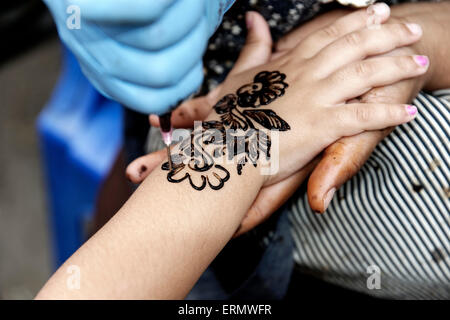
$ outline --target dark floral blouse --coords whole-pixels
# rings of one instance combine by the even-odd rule
[[[221,25],[211,39],[209,43],[208,49],[204,57],[205,75],[205,79],[201,91],[201,95],[206,93],[223,81],[237,59],[242,48],[245,43],[246,35],[245,13],[248,11],[257,11],[265,18],[269,25],[274,42],[275,42],[290,31],[312,18],[317,14],[337,8],[342,8],[343,6],[335,2],[325,4],[315,0],[237,0],[224,17]],[[414,1],[389,0],[384,3],[393,4],[401,2],[416,2]]]
[[[293,29],[309,19],[319,12],[324,5],[314,0],[237,0],[236,2],[226,14],[221,25],[211,39],[209,43],[208,49],[204,57],[204,62],[206,74],[201,93],[206,93],[223,81],[237,59],[242,48],[245,43],[246,35],[245,13],[248,11],[256,11],[263,15],[270,27],[273,39],[276,41]],[[328,8],[333,5],[327,5]]]

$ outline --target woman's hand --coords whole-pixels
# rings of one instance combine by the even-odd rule
[[[295,191],[297,186],[303,182],[312,170],[317,161],[312,161],[310,164],[292,176],[278,183],[262,188],[246,215],[235,235],[238,236],[245,233],[264,221],[274,212],[285,203],[285,202]],[[252,25],[248,32],[246,44],[232,70],[230,76],[268,62],[268,54],[271,50],[272,46],[272,41],[269,29],[266,22],[258,15],[248,11],[247,16],[248,21],[254,17]],[[173,125],[177,128],[192,128],[195,120],[204,120],[210,112],[216,102],[220,97],[220,85],[207,95],[186,101],[173,113],[172,120]],[[126,171],[127,177],[134,183],[139,184],[155,169],[159,166],[162,161],[166,159],[167,155],[166,150],[163,149],[141,157],[137,159],[129,165]],[[152,126],[159,127],[159,118],[156,116],[150,116],[150,122]]]
[[[427,73],[422,76],[409,79],[390,85],[373,89],[357,99],[363,102],[376,103],[387,103],[398,102],[409,103],[418,93],[423,88],[431,90],[446,88],[450,85],[450,73],[443,57],[447,56],[450,49],[447,43],[441,40],[445,38],[445,30],[449,29],[450,1],[439,3],[409,3],[393,7],[388,23],[411,22],[418,22],[423,28],[424,34],[421,40],[409,46],[397,49],[391,52],[390,55],[415,54],[423,53],[431,58],[432,63]],[[317,212],[324,212],[331,200],[335,191],[345,182],[358,172],[379,142],[387,136],[394,128],[378,131],[366,132],[356,136],[343,138],[330,146],[324,151],[321,161],[314,170],[308,182],[308,198],[311,208]],[[277,43],[276,48],[277,56],[295,46],[313,32],[331,24],[334,20],[347,14],[347,10],[336,10],[319,17],[292,32]],[[289,187],[296,189],[297,185],[290,185]]]
[[[349,45],[346,41],[350,39],[354,39],[354,36],[347,36],[339,40],[341,41],[336,41],[337,38],[342,35],[345,35],[359,28],[362,28],[366,22],[367,18],[367,13],[361,11],[353,14],[345,18],[339,19],[341,20],[336,21],[336,28],[341,28],[340,34],[333,34],[334,38],[330,36],[329,29],[325,29],[325,31],[321,30],[317,35],[323,37],[319,41],[315,42],[309,41],[309,43],[313,43],[316,45],[312,47],[307,45],[303,46],[298,46],[301,48],[296,48],[294,54],[290,54],[291,57],[295,55],[295,58],[297,58],[299,52],[304,55],[302,60],[296,61],[307,62],[303,64],[311,67],[311,62],[314,66],[314,63],[319,64],[319,67],[322,67],[320,61],[324,61],[328,59],[328,55],[333,51],[336,46],[340,46],[348,50],[350,54],[356,54],[353,59],[353,61],[364,57],[368,55],[383,53],[381,49],[381,51],[376,48],[371,48],[371,45],[377,44],[377,41],[367,42],[368,46],[362,50],[357,49],[354,44]],[[386,30],[390,30],[388,29],[396,30],[397,34],[393,34],[398,37],[402,31],[405,33],[401,38],[400,42],[394,42],[398,40],[393,41],[393,36],[389,42],[389,36],[387,42],[385,42],[384,50],[389,50],[395,47],[395,46],[399,46],[411,43],[419,39],[421,34],[417,35],[412,34],[404,25],[394,25],[392,26],[388,26],[385,28],[381,27],[380,30],[364,30],[371,34],[372,32],[374,37],[368,37],[374,39],[375,39],[382,34],[387,32],[392,36],[392,32]],[[394,64],[400,61],[407,62],[411,63],[409,65],[412,69],[405,72],[405,70],[401,70],[402,77],[410,77],[424,72],[426,68],[421,68],[417,66],[409,56],[408,58],[404,57],[400,57],[392,58],[394,57],[389,57],[377,58],[383,61],[389,61]],[[346,99],[351,98],[344,96],[339,98],[342,100],[334,101],[335,104],[343,103]],[[352,61],[352,59],[346,60],[345,55],[345,51],[342,57],[343,65],[346,65],[347,63]],[[341,68],[344,70],[339,70],[338,74],[346,73],[345,69],[353,68],[347,64],[346,68]],[[315,80],[325,81],[323,80],[328,79],[327,81],[331,81],[329,77],[319,77]],[[212,97],[208,97],[203,99],[203,100],[202,105],[206,105],[203,102],[207,102],[208,100],[212,101],[215,97],[208,99]],[[301,91],[301,88],[308,88],[308,83],[303,85],[299,85],[298,91]],[[359,87],[354,89],[357,90],[366,91],[370,88],[364,88]],[[359,63],[358,66],[360,69],[361,65],[364,69],[365,63]],[[328,82],[328,87],[331,91],[332,84]],[[375,59],[370,59],[369,64],[374,63]],[[317,45],[317,42],[321,42],[321,46]],[[337,66],[334,63],[331,67],[332,68]],[[283,192],[290,195],[291,191],[287,192]],[[323,48],[329,46],[327,51]],[[320,68],[314,67],[315,71]],[[308,76],[313,77],[310,72]],[[321,150],[316,149],[315,153]],[[383,18],[386,19],[388,14],[387,11],[387,15]],[[316,52],[320,53],[314,56]],[[312,39],[316,37],[310,36]],[[308,44],[308,40],[304,42]],[[312,101],[312,103],[316,103],[316,101]],[[231,78],[235,75],[230,75]],[[374,84],[377,84],[376,79]],[[349,133],[344,133],[345,136]],[[311,95],[310,97],[311,101],[315,99],[311,99]],[[303,79],[307,78],[306,75]],[[370,36],[367,33],[366,36]],[[334,74],[332,71],[330,74]],[[336,85],[335,87],[332,89],[336,89]],[[353,107],[357,107],[354,104]],[[402,113],[405,113],[404,109]],[[357,80],[358,76],[355,77]],[[384,81],[389,81],[385,79]],[[222,86],[221,90],[224,87]],[[343,42],[345,43],[343,46]],[[406,76],[406,72],[408,75]],[[354,87],[358,87],[357,85]],[[357,95],[355,92],[355,96]],[[213,96],[213,94],[209,96]],[[324,51],[325,53],[321,52]],[[355,68],[355,66],[352,67]],[[396,69],[396,67],[393,68]],[[338,69],[340,68],[335,68]],[[395,78],[398,79],[400,78]],[[357,129],[360,130],[362,129]]]
[[[427,57],[406,55],[398,56],[378,56],[398,48],[409,45],[419,40],[421,36],[420,26],[413,24],[383,24],[376,28],[366,28],[368,13],[362,9],[337,20],[330,26],[315,32],[284,55],[264,65],[230,76],[221,88],[222,95],[227,94],[215,107],[215,111],[207,119],[221,122],[228,128],[237,128],[245,131],[250,128],[280,129],[279,156],[279,171],[265,178],[264,186],[283,180],[302,168],[314,158],[326,147],[341,137],[354,135],[366,131],[381,129],[409,121],[414,117],[417,110],[412,106],[398,105],[350,103],[346,102],[364,94],[372,89],[424,74],[428,66]],[[380,15],[381,23],[389,18],[389,10],[384,10],[384,16]]]

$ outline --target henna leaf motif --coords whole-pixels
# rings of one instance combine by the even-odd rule
[[[236,130],[240,129],[245,130],[246,130],[248,126],[245,120],[245,119],[242,118],[236,115],[231,111],[229,112],[221,115],[221,119],[225,125],[231,129]]]
[[[260,109],[256,110],[243,110],[243,114],[248,117],[255,121],[261,125],[265,128],[270,129],[276,129],[281,131],[285,131],[290,130],[289,124],[280,117],[273,111],[268,109]]]
[[[214,106],[215,111],[219,114],[223,114],[228,113],[233,109],[236,107],[236,103],[237,99],[236,95],[232,94],[229,94],[225,96]]]
[[[270,156],[270,152],[271,142],[270,137],[263,131],[255,129],[251,129],[245,133],[245,136],[238,136],[227,139],[227,144],[228,156],[230,160],[235,158],[237,163],[237,171],[240,176],[242,170],[246,163],[250,162],[255,168],[260,157],[265,155],[267,160]]]
[[[213,108],[220,117],[220,121],[213,121],[203,122],[200,130],[192,133],[190,139],[187,139],[179,144],[178,154],[172,154],[173,166],[171,171],[167,162],[162,165],[162,169],[168,171],[167,178],[169,182],[178,183],[187,180],[195,190],[203,190],[207,185],[214,190],[221,189],[230,176],[229,172],[223,167],[215,163],[215,159],[223,157],[228,153],[229,160],[235,159],[237,166],[237,171],[240,176],[243,168],[249,162],[256,168],[260,157],[270,158],[271,142],[270,136],[262,130],[256,129],[255,125],[258,124],[267,129],[274,129],[282,131],[290,130],[290,125],[270,109],[254,109],[264,105],[268,105],[279,97],[283,96],[288,85],[284,81],[287,76],[277,71],[272,72],[264,71],[255,75],[253,83],[245,85],[238,89],[236,93],[224,96]]]

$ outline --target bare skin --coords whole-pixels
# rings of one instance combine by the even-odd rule
[[[37,296],[38,299],[181,299],[186,295],[209,264],[231,238],[262,188],[277,184],[304,168],[329,144],[344,136],[352,135],[370,130],[377,130],[410,121],[417,115],[417,109],[403,104],[369,104],[363,103],[343,104],[344,101],[360,95],[374,87],[421,75],[427,71],[427,66],[418,64],[416,56],[383,57],[379,59],[363,59],[374,51],[387,51],[419,41],[421,35],[404,24],[383,25],[377,30],[365,31],[362,27],[366,18],[363,11],[346,16],[347,24],[353,28],[354,36],[359,38],[367,45],[363,46],[352,43],[346,36],[323,39],[321,50],[314,55],[306,58],[307,49],[300,44],[278,59],[233,75],[223,86],[221,96],[239,91],[242,86],[256,80],[256,76],[265,70],[287,75],[286,81],[289,86],[284,94],[279,94],[265,106],[289,123],[290,129],[280,133],[279,148],[279,170],[271,176],[263,176],[255,166],[246,166],[241,175],[236,174],[236,163],[223,163],[224,168],[233,174],[220,191],[208,188],[201,191],[195,190],[187,183],[167,183],[167,171],[154,169],[120,211],[98,232],[81,247],[51,278]],[[67,285],[67,268],[74,265],[81,270],[80,289],[71,290]],[[207,116],[206,122],[222,121],[223,109],[216,109]],[[261,16],[253,16],[253,24],[264,23]],[[380,64],[387,65],[390,72],[379,71]],[[324,95],[332,87],[339,88],[336,92]],[[369,75],[357,70],[377,70]],[[280,82],[270,84],[279,92]],[[334,54],[339,47],[342,57]],[[290,151],[297,148],[302,149],[301,153]],[[348,82],[340,81],[344,74]],[[330,122],[325,113],[335,120]],[[376,39],[383,39],[382,44]],[[299,100],[306,103],[298,104]]]
[[[385,130],[368,132],[351,137],[345,137],[331,145],[325,150],[320,158],[296,175],[278,185],[262,190],[243,221],[237,235],[243,234],[265,220],[283,204],[295,191],[302,182],[312,173],[308,181],[308,199],[312,209],[317,212],[324,212],[333,195],[332,189],[336,190],[344,183],[357,173],[379,142],[387,136],[394,128],[389,128]],[[431,60],[430,70],[423,76],[405,80],[391,85],[376,88],[357,98],[364,102],[372,102],[389,103],[400,101],[409,104],[421,89],[435,90],[450,87],[450,71],[446,59],[450,53],[449,42],[441,40],[449,37],[448,33],[450,29],[450,3],[446,1],[441,3],[419,3],[399,5],[392,7],[392,14],[387,23],[399,21],[419,22],[424,31],[424,35],[420,41],[409,46],[393,50],[389,55],[400,55],[408,53],[425,53]],[[336,10],[318,17],[295,30],[276,43],[271,59],[279,57],[313,33],[320,29],[328,26],[337,19],[350,12],[349,10]],[[194,120],[201,120],[214,103],[220,88],[213,91],[207,96],[192,100],[184,105],[174,113],[173,121],[176,127],[191,127]],[[138,160],[128,168],[127,173],[130,178],[137,183],[141,180],[135,174],[136,163],[151,163],[155,159],[159,157],[158,152]],[[253,35],[253,47],[266,46],[271,43],[268,35],[262,29]],[[252,58],[243,59],[235,65],[239,68],[245,68],[245,63],[252,63],[259,60]],[[153,126],[159,126],[157,117],[151,116],[150,121]],[[314,47],[316,42],[311,40],[309,46]]]

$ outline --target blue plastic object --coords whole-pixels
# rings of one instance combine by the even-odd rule
[[[184,99],[197,91],[202,84],[203,76],[202,57],[207,47],[208,39],[215,31],[227,9],[231,6],[234,0],[141,0],[137,1],[121,0],[44,0],[52,13],[61,39],[76,55],[84,72],[96,88],[106,96],[110,97],[138,112],[161,115],[166,113]],[[79,18],[79,25],[70,25],[69,11],[76,8],[72,15]]]
[[[84,240],[84,224],[91,219],[95,208],[96,199],[100,188],[108,173],[123,143],[123,109],[121,105],[105,98],[98,93],[82,73],[76,60],[69,51],[64,49],[64,57],[63,70],[52,96],[47,105],[38,118],[37,125],[40,141],[47,182],[48,201],[56,266],[60,265],[75,251],[80,247]]]

